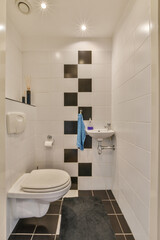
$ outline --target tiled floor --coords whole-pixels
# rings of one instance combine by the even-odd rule
[[[61,219],[61,210],[63,202],[63,199],[51,204],[49,209],[47,213],[44,217],[40,218],[35,218],[21,219],[17,224],[13,232],[9,238],[9,240],[59,240],[60,223]],[[79,191],[71,190],[66,197],[78,196],[85,197],[90,196],[94,196],[99,197],[104,205],[105,210],[108,215],[110,219],[113,230],[116,236],[116,240],[135,240],[128,225],[119,207],[111,190],[103,191],[105,190],[87,191]]]

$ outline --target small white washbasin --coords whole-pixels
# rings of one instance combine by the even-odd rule
[[[103,139],[111,137],[113,135],[114,135],[115,132],[112,130],[108,130],[104,128],[105,129],[100,129],[86,130],[86,133],[91,137],[96,139],[97,140],[103,140]]]

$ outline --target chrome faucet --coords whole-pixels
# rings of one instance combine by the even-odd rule
[[[104,129],[105,128],[108,130],[112,129],[111,128],[111,123],[106,123],[108,124],[104,125]]]

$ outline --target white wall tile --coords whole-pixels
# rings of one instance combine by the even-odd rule
[[[78,176],[78,163],[64,163],[64,170],[67,171],[70,175],[71,176]]]
[[[78,107],[72,107],[66,106],[68,107],[64,107],[64,120],[68,120],[69,121],[73,120],[77,121],[78,117]]]
[[[64,62],[62,63],[67,64],[78,64],[78,51],[63,51],[62,54],[63,54],[63,58]]]
[[[106,92],[95,92],[97,93],[93,93],[93,106],[106,106]],[[111,101],[108,105],[110,106],[111,105]],[[110,97],[109,100],[111,97],[110,95]]]
[[[84,149],[83,151],[79,150],[78,151],[78,162],[86,163],[91,162],[92,162],[94,158],[92,149]]]
[[[78,79],[74,78],[69,79],[71,78],[64,78],[63,83],[63,91],[66,92],[78,92]]]
[[[79,64],[78,67],[78,77],[81,78],[93,78],[91,77],[95,75],[92,74],[92,64]]]
[[[114,36],[113,41],[112,68],[112,125],[116,132],[116,146],[114,166],[113,170],[114,174],[113,185],[113,190],[116,195],[119,204],[127,220],[134,235],[137,240],[143,239],[148,240],[149,238],[149,207],[150,185],[150,173],[151,141],[150,137],[151,127],[151,74],[150,65],[151,61],[150,48],[150,31],[149,27],[150,17],[150,4],[148,0],[141,1],[135,1],[133,5],[125,15]]]
[[[92,102],[92,98],[93,94],[88,92],[83,93],[85,92],[79,92],[78,95],[78,105],[81,106],[92,106],[93,100]]]
[[[106,78],[107,76],[107,71],[110,69],[106,69],[106,65],[102,64],[92,64],[92,76],[95,78]]]
[[[77,135],[64,135],[64,148],[77,148],[76,143],[77,145]]]
[[[92,178],[90,177],[79,177],[78,182],[78,190],[93,190]]]
[[[92,80],[92,90],[93,92],[100,91],[104,91],[108,88],[106,86],[109,80],[108,78],[106,81],[106,78],[99,78],[93,77]],[[112,89],[109,87],[108,91],[109,91]]]
[[[138,72],[149,65],[151,62],[150,46],[150,38],[148,37],[144,42],[140,48],[135,52],[135,70],[136,74]]]

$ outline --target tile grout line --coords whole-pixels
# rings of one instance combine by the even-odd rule
[[[24,235],[30,236],[31,234],[31,237],[33,233],[13,233],[10,235],[16,236],[20,236],[18,235],[26,236]]]
[[[63,202],[63,198],[60,205],[59,214],[60,215],[61,214]]]
[[[37,226],[38,225],[36,225],[34,230],[32,234],[32,236],[30,240],[32,240],[34,236]]]
[[[115,213],[116,218],[119,224],[122,231],[123,235],[125,239],[126,240],[127,240],[125,235],[126,235],[123,230],[121,223],[119,220],[118,216],[124,216],[122,212],[122,214],[117,214],[115,209],[112,203],[112,198],[111,200],[109,196],[109,198],[110,202]],[[115,202],[118,204],[116,200],[115,198]],[[106,189],[107,194],[109,195],[107,191]],[[132,235],[131,233],[130,235]]]
[[[115,214],[117,220],[119,224],[120,228],[122,232],[123,237],[124,235],[125,240],[127,240],[125,237],[122,227],[119,220],[117,216],[117,214],[114,207],[112,203],[112,198],[111,200],[107,190],[106,191],[107,195],[109,199],[111,205]],[[115,200],[117,203],[116,199]],[[116,234],[116,233],[115,232],[115,234]]]
[[[122,227],[120,221],[119,220],[116,212],[111,200],[110,200],[111,205],[115,214],[116,218],[118,222],[119,223],[120,229],[121,229],[123,236],[124,236],[125,240],[128,240],[126,238]],[[116,201],[117,202],[117,201]],[[117,203],[118,204],[118,203]],[[123,215],[123,214],[122,215]]]
[[[117,215],[118,216],[122,216],[123,214],[122,213],[118,214],[110,213],[109,214],[107,213],[108,216],[112,216],[113,214],[113,216]]]
[[[109,195],[106,189],[105,191],[108,198],[107,200],[110,200]]]
[[[58,213],[48,213],[50,214],[46,214],[46,216],[56,216],[60,214]]]

